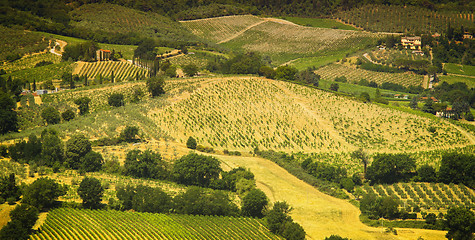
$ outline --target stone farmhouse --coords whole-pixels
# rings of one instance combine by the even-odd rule
[[[107,61],[111,59],[111,51],[109,50],[100,49],[96,51],[96,57],[97,61]]]
[[[415,37],[402,37],[401,40],[401,44],[406,48],[416,50],[421,50],[421,45],[422,47],[421,41],[421,37],[417,36]]]

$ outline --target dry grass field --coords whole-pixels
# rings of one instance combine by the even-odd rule
[[[307,234],[307,239],[323,239],[333,234],[335,234],[355,240],[386,239],[399,239],[403,240],[416,239],[421,237],[425,240],[439,240],[444,238],[446,232],[440,231],[417,229],[397,229],[397,235],[386,233],[384,228],[373,228],[365,225],[359,221],[359,216],[360,212],[357,207],[353,206],[349,202],[329,196],[320,192],[313,187],[298,179],[271,161],[259,158],[218,156],[222,163],[230,168],[241,166],[250,169],[254,174],[257,182],[257,186],[265,192],[272,202],[279,201],[285,201],[291,205],[294,209],[291,213],[292,218],[297,222],[303,226]]]

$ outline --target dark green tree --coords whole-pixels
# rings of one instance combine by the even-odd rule
[[[130,142],[134,142],[137,140],[136,137],[139,133],[139,131],[138,127],[134,126],[126,126],[124,130],[121,132],[119,137],[120,141]]]
[[[260,76],[263,76],[270,79],[274,79],[275,77],[275,71],[272,67],[265,65],[264,65],[260,67],[259,72],[258,72]]]
[[[124,106],[125,102],[124,99],[124,95],[120,93],[114,93],[110,95],[108,99],[108,103],[110,106],[117,107]]]
[[[475,155],[471,154],[462,154],[453,152],[443,154],[438,174],[439,180],[445,183],[462,183],[472,188],[475,188]]]
[[[79,113],[80,115],[84,115],[88,113],[89,111],[89,104],[91,101],[91,99],[87,97],[82,97],[74,100],[74,102],[77,106],[78,104]]]
[[[4,134],[10,132],[18,131],[18,120],[17,113],[13,110],[16,106],[15,102],[13,100],[10,96],[10,95],[1,90],[0,91],[0,134]]]
[[[190,185],[195,185],[205,187],[207,187],[213,179],[218,179],[222,169],[221,169],[219,160],[213,157],[209,156],[200,155],[192,153],[182,157],[176,161],[173,167],[173,176],[176,181],[183,184]]]
[[[366,174],[368,162],[369,161],[369,157],[367,153],[362,149],[364,148],[360,148],[357,150],[353,151],[350,155],[353,159],[357,159],[358,160],[363,164],[364,170],[364,174]]]
[[[338,235],[332,235],[329,237],[327,237],[323,240],[349,240],[348,238],[344,238]]]
[[[188,64],[183,67],[183,72],[187,75],[185,76],[192,77],[198,73],[198,67],[196,65],[192,64]]]
[[[146,83],[148,91],[149,91],[152,97],[156,97],[165,93],[164,87],[165,83],[163,76],[159,75],[154,77],[148,78]]]
[[[305,70],[301,71],[296,74],[296,80],[303,83],[310,84],[316,87],[318,87],[320,78],[321,78],[320,75],[315,74],[315,68],[310,68],[310,67]]]
[[[29,239],[29,234],[30,236],[29,230],[23,227],[23,223],[17,220],[11,220],[11,221],[7,223],[7,225],[3,227],[0,231],[0,239],[5,240],[25,240]]]
[[[264,192],[258,189],[254,189],[249,192],[242,200],[242,208],[241,206],[242,215],[252,217],[256,217],[261,218],[264,216],[263,214],[265,210],[268,203],[268,201],[267,197]]]
[[[181,214],[206,215],[229,216],[237,216],[239,213],[239,209],[230,199],[228,195],[223,192],[219,191],[211,191],[201,188],[194,186],[188,188],[186,192],[177,195],[173,200],[174,204],[175,212]]]
[[[81,163],[80,169],[85,170],[83,171],[89,172],[100,171],[104,162],[104,160],[101,154],[97,152],[91,151],[90,151],[82,158]]]
[[[452,240],[470,240],[474,239],[475,225],[475,214],[470,210],[463,207],[451,207],[445,216],[446,220],[446,226],[450,229],[446,235],[447,239]]]
[[[22,202],[36,207],[41,210],[45,208],[52,207],[57,198],[66,194],[66,189],[58,184],[54,180],[47,178],[39,178],[32,183],[27,187],[23,193],[23,197]]]
[[[31,229],[35,224],[38,219],[39,212],[37,208],[33,206],[26,204],[20,204],[15,207],[10,213],[11,222],[12,221],[16,221],[14,220],[21,222],[23,226],[23,228],[27,229],[31,232]]]
[[[91,142],[83,135],[81,134],[76,134],[71,137],[66,143],[66,149],[65,153],[66,157],[66,162],[68,166],[69,167],[73,169],[80,169],[80,168],[82,164],[82,158],[88,153],[92,150]]]
[[[16,185],[15,176],[15,175],[16,174],[12,173],[8,176],[0,177],[0,197],[4,199],[7,199],[12,198],[18,201],[21,195],[20,188]]]
[[[284,224],[283,228],[282,235],[285,239],[290,240],[305,240],[306,236],[306,234],[302,226],[295,222],[288,221]]]
[[[417,181],[424,182],[436,182],[437,180],[437,175],[436,170],[432,166],[425,164],[417,169],[417,175],[416,177]]]
[[[292,209],[291,208],[286,202],[275,202],[273,208],[266,213],[265,219],[268,227],[270,231],[276,234],[281,235],[283,231],[283,225],[288,221],[292,221],[292,218],[288,215]]]
[[[42,110],[41,115],[41,116],[48,124],[49,125],[56,124],[60,123],[61,117],[59,112],[55,107],[51,106],[49,106]]]
[[[366,175],[366,179],[370,180],[374,183],[392,183],[409,179],[415,170],[416,164],[413,158],[406,154],[377,154],[373,159],[372,165],[368,167]]]
[[[85,177],[81,182],[79,187],[77,191],[78,194],[81,198],[83,202],[83,206],[86,208],[92,209],[96,209],[100,207],[104,191],[104,190],[101,184],[100,180],[97,179],[92,177]]]
[[[284,66],[279,66],[275,71],[275,78],[281,80],[290,81],[295,80],[295,75],[296,75],[298,71],[295,67],[286,65]]]
[[[52,166],[56,163],[62,164],[64,160],[64,145],[60,138],[59,138],[58,134],[56,130],[51,128],[47,128],[42,132],[41,137],[41,147],[42,145],[41,152],[41,160],[40,164],[43,164],[48,166]]]
[[[422,108],[422,111],[433,114],[435,114],[435,112],[433,106],[433,100],[429,98],[429,99],[426,100]]]
[[[197,145],[197,144],[196,140],[192,137],[190,136],[187,141],[186,144],[187,148],[194,149],[196,149]]]
[[[172,198],[159,188],[153,188],[148,186],[138,185],[134,187],[129,185],[125,187],[121,186],[117,187],[117,197],[121,202],[124,210],[132,209],[136,211],[142,212],[163,213],[169,213],[172,208]]]
[[[61,116],[62,117],[64,121],[69,121],[75,118],[76,113],[72,110],[70,109],[68,109],[62,113]]]
[[[169,176],[166,163],[162,159],[161,155],[157,152],[153,152],[149,150],[143,152],[139,150],[133,150],[128,152],[126,158],[124,166],[126,176],[127,175],[142,178],[165,179]]]
[[[339,88],[339,87],[338,83],[333,83],[331,84],[329,89],[332,91],[333,91],[337,92]]]
[[[370,95],[366,92],[362,92],[360,95],[361,98],[364,103],[371,102],[371,100]]]

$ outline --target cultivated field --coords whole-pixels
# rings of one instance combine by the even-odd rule
[[[181,23],[197,35],[221,44],[232,49],[241,49],[258,52],[264,55],[269,55],[272,59],[274,65],[278,65],[301,58],[315,57],[324,54],[334,55],[340,52],[351,52],[364,48],[369,44],[374,42],[381,35],[356,31],[308,27],[300,26],[287,21],[274,19],[259,18],[254,16],[229,16],[231,17],[214,18],[201,20],[185,21]]]
[[[363,79],[365,79],[369,82],[374,81],[380,85],[385,82],[389,82],[399,84],[405,86],[420,86],[423,80],[423,76],[415,74],[411,72],[398,73],[394,73],[378,72],[362,69],[356,68],[353,66],[349,66],[337,63],[332,63],[334,64],[329,64],[316,70],[315,73],[321,75],[322,78],[328,80],[333,80],[337,77],[345,76],[350,82],[358,82]]]
[[[29,55],[31,56],[26,56],[20,59],[13,62],[8,62],[4,64],[1,68],[7,72],[8,73],[31,68],[35,67],[36,64],[42,61],[47,61],[51,62],[55,64],[59,63],[61,60],[60,56],[58,56],[48,52],[44,53],[38,54]]]
[[[348,152],[360,147],[373,151],[415,151],[461,147],[471,144],[471,139],[447,122],[423,117],[372,104],[366,104],[318,90],[283,82],[251,77],[227,77],[169,81],[167,87],[167,98],[152,99],[138,104],[128,104],[123,108],[111,109],[107,104],[107,96],[114,92],[123,92],[127,99],[135,87],[144,88],[143,83],[116,84],[112,87],[96,88],[83,91],[73,91],[50,95],[43,99],[44,103],[51,104],[62,102],[75,107],[72,103],[73,99],[82,96],[88,96],[92,99],[91,111],[105,110],[87,117],[79,122],[74,121],[63,126],[64,130],[78,129],[93,138],[114,134],[119,126],[134,124],[140,126],[148,137],[174,139],[178,142],[185,143],[189,136],[195,137],[200,144],[222,149],[250,151],[254,148],[280,150],[288,152],[302,151],[307,152]],[[438,131],[433,133],[428,130],[433,125]]]
[[[406,205],[411,207],[415,207],[417,206],[426,211],[429,210],[435,211],[444,210],[444,211],[453,206],[466,206],[464,207],[475,209],[475,194],[473,190],[463,185],[456,185],[452,183],[448,185],[441,183],[426,183],[412,182],[410,183],[399,183],[391,185],[376,185],[372,186],[366,185],[362,189],[367,193],[372,193],[381,196],[389,196],[398,199]]]
[[[242,218],[207,216],[199,216],[164,214],[142,213],[100,210],[82,210],[63,208],[52,210],[48,215],[46,221],[40,228],[38,232],[29,238],[33,240],[40,239],[140,239],[282,239],[273,234],[266,228],[261,220],[252,218]]]
[[[73,10],[70,14],[74,20],[73,25],[79,27],[103,33],[105,33],[103,37],[107,37],[107,33],[120,33],[124,34],[135,33],[143,37],[157,38],[175,41],[195,40],[195,37],[179,24],[173,21],[168,18],[152,12],[143,12],[117,5],[111,4],[86,4],[77,9]]]
[[[87,75],[88,79],[95,79],[100,76],[110,78],[113,73],[115,81],[122,81],[130,79],[131,80],[137,77],[141,78],[147,74],[147,70],[136,66],[128,62],[102,61],[100,62],[78,62],[77,67],[73,71],[73,73],[83,76]]]
[[[435,11],[424,8],[412,6],[380,5],[366,5],[361,7],[352,9],[347,11],[341,11],[334,15],[334,17],[342,20],[347,23],[369,30],[379,32],[398,32],[403,33],[407,32],[411,33],[420,32],[424,33],[429,32],[433,33],[437,32],[441,33],[446,31],[448,26],[458,29],[463,25],[465,29],[474,27],[474,13],[466,13]]]

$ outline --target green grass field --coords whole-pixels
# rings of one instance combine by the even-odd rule
[[[465,65],[450,63],[444,63],[444,70],[448,73],[463,75],[471,76],[475,76],[475,66]]]
[[[358,30],[358,29],[348,25],[344,24],[333,19],[312,18],[294,17],[283,17],[283,19],[287,20],[300,25],[305,26],[315,27],[322,28],[341,29],[344,30]]]
[[[262,220],[251,218],[242,218],[207,216],[200,216],[144,213],[125,212],[109,210],[81,210],[65,208],[60,208],[49,212],[45,223],[40,227],[39,231],[29,238],[33,240],[40,239],[128,239],[243,239],[282,239],[271,233],[264,225]]]
[[[440,82],[446,82],[452,84],[457,82],[461,82],[466,83],[469,88],[474,88],[475,86],[475,78],[473,77],[469,77],[450,75],[439,75]]]

